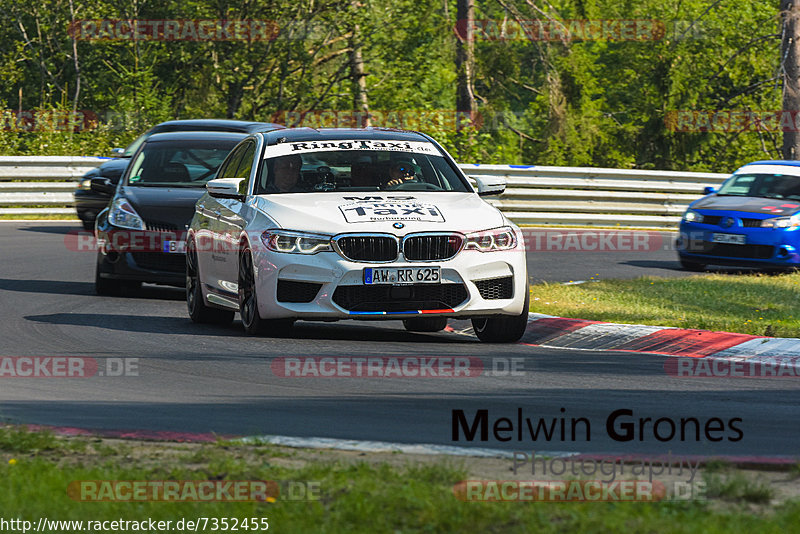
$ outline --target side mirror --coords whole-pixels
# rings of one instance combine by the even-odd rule
[[[244,178],[223,178],[219,179],[212,179],[206,183],[206,188],[209,195],[215,198],[220,198],[235,199],[240,201],[244,201],[244,195],[240,194],[239,187]]]
[[[715,188],[711,186],[707,186],[705,187],[704,188],[704,194],[706,195],[714,193],[717,191],[716,188]]]
[[[90,184],[90,189],[95,192],[102,194],[109,195],[113,195],[116,190],[116,184],[113,183],[111,179],[104,177],[98,177],[96,178],[92,178]]]
[[[113,148],[111,151],[111,155],[116,158],[118,158],[123,157],[125,150],[124,148]]]
[[[477,184],[477,192],[479,196],[484,196],[497,195],[501,194],[505,191],[507,183],[504,178],[499,177],[478,176],[474,178]]]

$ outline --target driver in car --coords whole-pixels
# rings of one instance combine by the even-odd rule
[[[384,188],[391,188],[410,181],[414,180],[417,168],[414,164],[406,160],[392,162],[389,172],[389,179],[384,184]]]
[[[302,164],[302,158],[298,155],[287,155],[276,158],[273,164],[273,180],[267,187],[265,192],[269,193],[301,192],[304,190],[299,187],[300,175]]]

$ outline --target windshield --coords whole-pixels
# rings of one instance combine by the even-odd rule
[[[217,169],[227,155],[240,139],[236,138],[228,140],[200,140],[162,141],[146,144],[131,164],[126,185],[135,186],[180,187],[204,187],[206,182],[214,176]]]
[[[777,174],[740,174],[734,176],[724,183],[717,194],[728,196],[744,196],[783,199],[787,198],[800,199],[800,176]]]
[[[255,194],[317,192],[398,190],[403,191],[428,191],[471,192],[468,186],[447,161],[431,143],[421,143],[365,141],[336,141],[313,143],[289,143],[268,148],[255,189]],[[405,149],[381,150],[384,145],[401,145]],[[348,148],[357,147],[361,150],[348,150],[332,149],[333,145]]]

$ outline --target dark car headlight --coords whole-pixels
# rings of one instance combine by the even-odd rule
[[[143,220],[126,198],[117,198],[111,205],[108,215],[108,219],[109,223],[117,227],[138,230],[145,230],[145,225]]]

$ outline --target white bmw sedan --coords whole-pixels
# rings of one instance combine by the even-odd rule
[[[515,342],[522,337],[527,323],[529,295],[523,238],[519,228],[479,196],[501,193],[506,184],[479,181],[477,194],[445,149],[422,133],[384,129],[318,129],[300,128],[253,134],[232,150],[198,202],[187,236],[187,301],[189,313],[194,322],[230,323],[238,310],[247,333],[282,335],[297,320],[402,320],[407,330],[432,332],[444,329],[448,318],[471,318],[476,335],[485,342]]]

